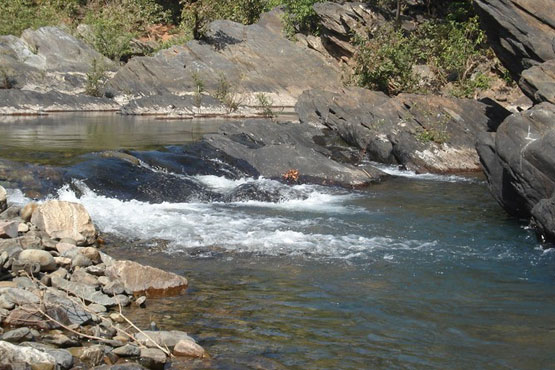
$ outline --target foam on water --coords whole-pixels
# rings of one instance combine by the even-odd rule
[[[97,194],[82,183],[75,183],[82,194],[79,198],[70,186],[65,186],[58,191],[58,198],[62,200],[82,203],[88,210],[95,223],[101,231],[132,240],[146,240],[161,239],[169,241],[168,253],[172,253],[192,248],[213,246],[239,252],[251,252],[269,255],[308,255],[317,257],[348,258],[359,257],[377,249],[418,249],[423,244],[415,241],[396,240],[386,237],[369,237],[347,232],[343,234],[335,233],[331,234],[314,231],[324,222],[334,222],[334,213],[352,210],[348,205],[340,205],[352,196],[347,194],[322,193],[320,187],[310,186],[298,186],[299,190],[311,193],[305,198],[287,200],[281,203],[248,202],[224,203],[169,203],[153,204],[134,200],[124,201]],[[204,179],[219,188],[231,189],[233,185],[242,184],[249,181],[258,181],[275,186],[270,180],[256,180],[250,179],[234,181],[222,179]],[[313,217],[306,217],[300,220],[289,217],[296,209],[315,213]],[[269,212],[262,216],[253,211],[253,207],[277,208],[280,212]],[[288,212],[280,211],[287,208]]]
[[[7,188],[9,189],[6,189],[8,197],[7,197],[9,205],[22,206],[31,201],[30,198],[28,198],[24,195],[22,191],[18,189],[13,189]]]
[[[475,178],[453,175],[444,175],[427,173],[419,174],[413,171],[402,169],[395,165],[386,165],[381,163],[375,162],[365,162],[365,164],[369,164],[390,175],[399,177],[403,177],[412,178],[420,180],[436,181],[447,182],[465,182],[476,183],[481,181]]]

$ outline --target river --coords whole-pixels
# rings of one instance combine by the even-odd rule
[[[63,168],[65,182],[51,192],[51,197],[84,203],[107,242],[106,251],[116,257],[133,259],[182,274],[190,279],[189,293],[180,297],[148,301],[149,311],[132,310],[128,313],[144,327],[154,320],[160,328],[186,330],[210,353],[212,359],[180,365],[184,368],[259,369],[353,369],[436,368],[548,369],[555,363],[555,272],[555,252],[542,250],[532,231],[505,213],[490,196],[482,177],[418,175],[384,166],[384,170],[396,176],[365,189],[354,190],[308,185],[286,185],[272,180],[243,177],[239,171],[181,146],[190,147],[204,132],[214,132],[221,121],[163,121],[107,115],[68,114],[0,121],[0,158]],[[142,161],[139,168],[89,153],[124,148]],[[12,203],[27,200],[19,191],[9,190]]]

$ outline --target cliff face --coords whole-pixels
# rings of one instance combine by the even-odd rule
[[[518,217],[529,218],[543,241],[555,242],[555,154],[553,150],[555,146],[555,18],[552,8],[553,4],[551,0],[476,0],[474,3],[492,46],[500,59],[519,83],[520,88],[537,104],[529,110],[511,115],[501,124],[496,133],[483,134],[478,142],[477,147],[481,162],[487,177],[491,192],[501,205],[510,213]]]

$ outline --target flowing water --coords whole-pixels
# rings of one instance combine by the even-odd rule
[[[287,185],[268,179],[249,177],[249,173],[230,162],[206,154],[201,147],[176,145],[194,141],[201,133],[214,131],[218,122],[150,122],[125,133],[122,147],[141,160],[139,166],[85,152],[119,148],[117,139],[107,146],[86,135],[86,122],[79,124],[79,135],[63,144],[67,157],[57,159],[53,152],[60,142],[48,138],[52,131],[38,128],[46,122],[42,118],[26,121],[25,130],[15,124],[0,126],[0,157],[9,153],[23,161],[46,162],[64,168],[64,180],[50,196],[83,203],[108,241],[107,252],[117,257],[134,259],[188,276],[191,286],[186,296],[148,301],[149,310],[133,309],[128,313],[144,327],[154,320],[160,328],[189,331],[212,356],[208,360],[175,364],[176,368],[271,369],[477,368],[508,369],[520,368],[539,369],[553,368],[555,337],[555,252],[541,250],[532,232],[504,213],[491,197],[482,178],[470,177],[417,175],[391,168],[383,168],[397,177],[358,191],[308,185]],[[111,116],[109,125],[103,126],[106,137],[114,137],[136,121]],[[24,202],[22,193],[10,190],[12,202]],[[47,121],[64,128],[64,118],[54,116]],[[4,134],[22,138],[16,142],[5,139]],[[32,142],[40,142],[42,146],[34,152]],[[90,148],[83,142],[95,142]]]

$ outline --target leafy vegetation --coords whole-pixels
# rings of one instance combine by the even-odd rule
[[[229,114],[238,110],[241,103],[241,101],[231,83],[227,79],[224,74],[220,74],[216,91],[214,91],[212,95],[217,99],[221,101],[226,107]]]
[[[461,97],[472,97],[477,90],[489,88],[489,77],[475,70],[479,63],[493,56],[485,43],[485,33],[480,29],[477,16],[474,15],[468,1],[459,0],[451,3],[446,16],[441,18],[433,18],[420,24],[415,30],[409,33],[391,24],[366,35],[355,35],[354,42],[358,50],[355,56],[355,82],[360,86],[381,90],[389,94],[396,94],[400,92],[439,92],[447,85],[451,86],[449,93]],[[418,83],[420,79],[413,70],[418,65],[427,65],[432,68],[433,78],[424,86]]]
[[[9,89],[13,88],[14,84],[14,82],[8,71],[5,67],[0,67],[0,89]]]
[[[94,58],[90,71],[86,75],[87,79],[85,89],[85,94],[96,97],[101,97],[103,94],[102,89],[106,75],[105,74],[105,67]]]
[[[272,109],[273,103],[272,99],[270,97],[263,93],[258,93],[256,96],[260,109],[260,113],[263,117],[268,118],[273,118],[277,115],[276,114]]]

